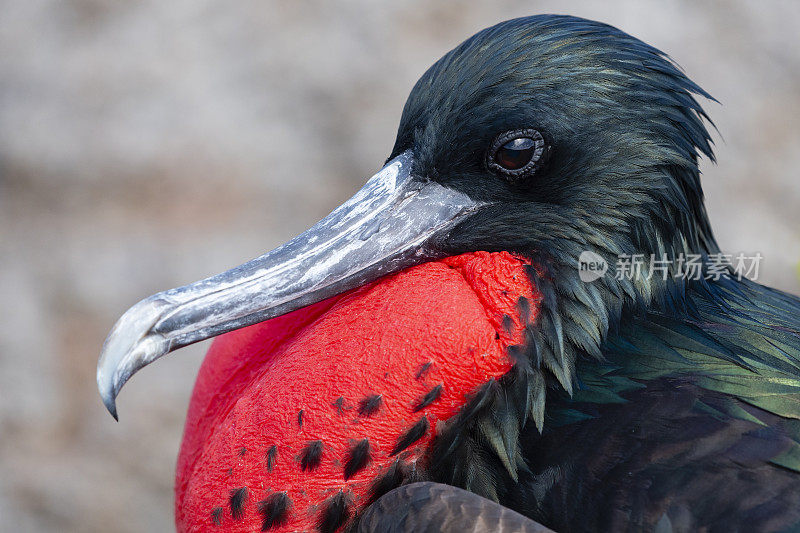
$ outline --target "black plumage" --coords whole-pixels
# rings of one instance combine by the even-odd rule
[[[395,445],[391,452],[391,455],[396,455],[410,446],[425,436],[430,428],[430,424],[427,417],[425,415],[407,430],[403,434],[399,436]]]
[[[427,392],[416,404],[413,409],[413,412],[418,412],[422,410],[430,405],[437,400],[438,400],[442,393],[443,388],[443,384],[438,384]]]
[[[329,498],[323,503],[321,512],[318,523],[320,533],[333,533],[345,524],[352,517],[352,503],[346,493],[340,490],[337,494]]]
[[[319,440],[315,440],[307,443],[300,452],[300,456],[299,458],[302,471],[313,471],[320,465],[323,453],[323,443]]]
[[[278,450],[277,449],[277,445],[272,445],[268,450],[266,454],[266,465],[268,471],[272,471],[276,463]]]
[[[248,500],[249,494],[247,487],[241,487],[236,489],[231,490],[229,496],[229,505],[232,517],[236,520],[242,519],[244,512],[244,506]]]
[[[420,379],[427,374],[433,364],[433,361],[427,361],[421,365],[416,375],[416,379]]]
[[[276,492],[266,498],[258,503],[257,507],[262,519],[261,531],[267,531],[271,529],[279,527],[287,523],[291,506],[291,500],[286,492]]]
[[[336,409],[338,414],[342,416],[344,409],[344,399],[341,395],[333,402],[332,406]]]
[[[348,451],[345,461],[343,474],[345,480],[348,480],[365,467],[370,460],[370,443],[368,438],[364,438],[354,444]]]
[[[413,473],[410,467],[399,459],[394,461],[386,471],[380,473],[372,482],[368,494],[367,505],[370,505],[378,499],[392,490],[399,487],[407,482],[411,477]]]
[[[375,415],[379,411],[383,401],[382,396],[377,394],[371,394],[359,401],[358,412],[359,416],[368,417]]]
[[[222,522],[222,517],[224,511],[222,507],[215,507],[211,513],[211,519],[214,526],[220,526]]]

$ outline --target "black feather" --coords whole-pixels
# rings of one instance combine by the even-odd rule
[[[398,487],[405,484],[423,481],[428,481],[428,474],[426,470],[417,468],[417,464],[410,464],[400,459],[396,459],[392,465],[374,479],[369,488],[365,506],[368,506],[385,494]]]
[[[359,403],[358,412],[359,416],[369,417],[375,414],[380,408],[382,404],[382,395],[372,394],[362,399]]]
[[[291,500],[286,492],[276,492],[258,503],[258,510],[262,517],[262,524],[261,531],[267,531],[272,528],[277,528],[287,523],[289,516],[289,511],[292,504]]]
[[[221,524],[222,519],[223,509],[222,507],[216,507],[212,510],[211,515],[212,523],[216,526],[220,526]]]
[[[443,389],[443,384],[440,383],[434,387],[424,395],[416,405],[413,410],[413,412],[418,412],[430,405],[440,397]]]
[[[469,437],[468,424],[485,410],[497,393],[498,387],[496,380],[491,380],[479,388],[473,396],[447,424],[444,431],[439,432],[433,450],[433,464],[441,464],[451,457],[458,448],[463,439]]]
[[[428,372],[430,368],[433,364],[433,361],[429,361],[427,362],[422,364],[419,369],[415,377],[416,379],[420,379]]]
[[[297,420],[299,428],[302,428],[303,424],[304,412],[304,410],[300,409],[297,415]]]
[[[372,483],[368,492],[367,503],[367,507],[375,501],[390,491],[402,485],[405,481],[408,475],[408,467],[398,459],[383,473],[376,478]]]
[[[511,334],[513,332],[513,328],[514,324],[513,320],[508,314],[504,314],[502,318],[502,322],[503,328],[507,334]]]
[[[344,471],[344,479],[348,480],[367,465],[370,459],[370,443],[367,437],[360,441],[350,448],[345,462]]]
[[[232,517],[237,520],[242,518],[244,511],[244,506],[249,496],[249,493],[247,487],[241,487],[241,488],[230,490],[229,503]]]
[[[318,526],[321,533],[334,533],[348,521],[352,513],[350,500],[341,489],[336,495],[326,500],[323,504],[323,509],[320,516]]]
[[[520,318],[524,324],[530,323],[530,315],[531,311],[530,304],[529,300],[523,296],[519,296],[517,303],[517,308],[520,314]]]
[[[341,415],[343,414],[344,399],[341,395],[333,402],[332,406],[336,408],[338,414]]]
[[[301,469],[304,471],[312,471],[320,465],[323,451],[323,444],[321,440],[316,440],[308,443],[300,452],[300,459]]]
[[[266,454],[267,464],[267,470],[270,471],[274,468],[277,457],[277,446],[273,444],[268,450]]]
[[[429,422],[426,416],[423,417],[410,428],[402,435],[398,439],[390,455],[396,455],[425,436],[429,428]]]

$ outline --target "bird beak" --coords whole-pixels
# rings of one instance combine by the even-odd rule
[[[97,370],[97,383],[103,401],[112,416],[117,417],[115,400],[121,388],[135,372],[162,356],[183,346],[276,317],[341,293],[405,268],[445,256],[439,245],[455,225],[482,205],[460,192],[412,175],[413,159],[410,152],[405,152],[392,160],[376,174],[350,199],[314,226],[283,245],[253,260],[225,272],[189,285],[155,294],[134,305],[118,320],[104,343]]]

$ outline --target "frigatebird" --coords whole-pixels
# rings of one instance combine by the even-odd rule
[[[698,159],[713,158],[708,118],[697,97],[712,99],[662,52],[613,27],[575,17],[546,15],[509,20],[475,34],[436,62],[415,85],[404,107],[395,145],[384,167],[352,198],[306,232],[261,257],[206,280],[151,296],[128,310],[109,333],[98,367],[98,385],[105,405],[116,418],[116,394],[133,373],[172,350],[217,335],[198,378],[186,426],[176,481],[176,522],[181,531],[221,530],[502,531],[722,531],[779,531],[800,529],[800,299],[743,278],[731,264],[722,263],[704,206]],[[630,276],[620,266],[620,257],[644,258]],[[698,257],[699,275],[686,276],[686,257]],[[595,270],[581,270],[588,256]]]

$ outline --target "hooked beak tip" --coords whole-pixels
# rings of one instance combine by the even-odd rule
[[[114,419],[118,422],[119,420],[115,401],[115,397],[113,395],[109,395],[101,394],[102,399],[104,404],[106,408]]]
[[[116,421],[119,421],[116,404],[116,399],[120,386],[117,379],[115,379],[108,374],[104,372],[102,368],[98,368],[97,377],[97,384],[99,393],[103,403],[106,408]]]
[[[163,316],[168,305],[163,299],[151,297],[140,302],[127,311],[114,326],[105,341],[97,369],[97,385],[102,401],[111,415],[117,420],[116,397],[131,375],[168,351],[163,340],[153,332],[153,328]]]

